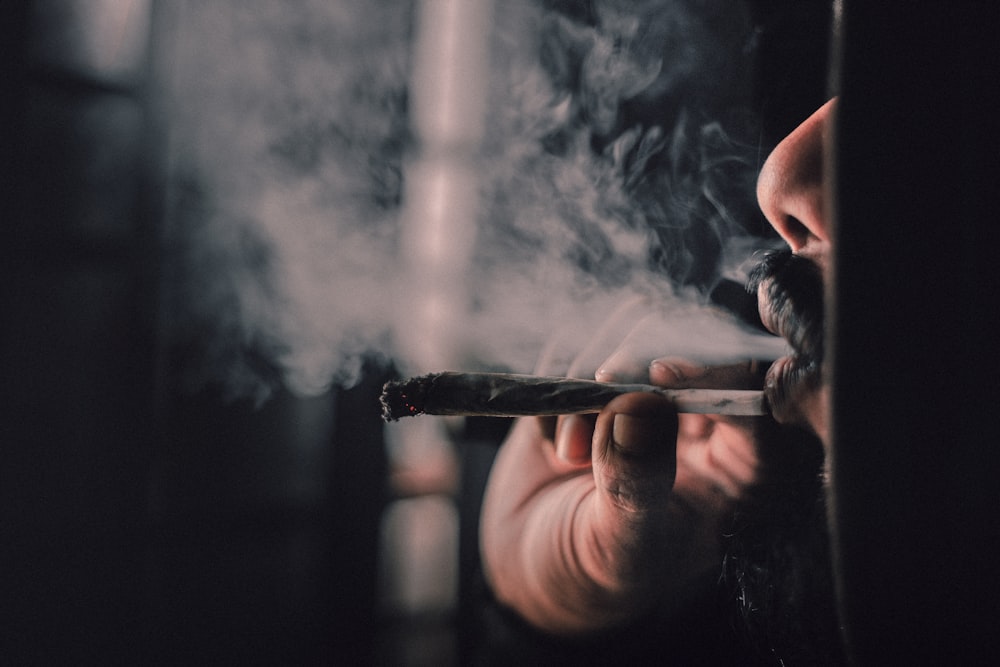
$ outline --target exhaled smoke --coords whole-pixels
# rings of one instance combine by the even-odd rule
[[[373,353],[400,362],[398,293],[412,283],[399,241],[406,165],[421,149],[411,139],[408,106],[415,6],[396,0],[245,0],[190,0],[165,11],[164,88],[171,135],[171,203],[168,230],[168,309],[172,349],[180,352],[188,378],[261,398],[281,382],[304,394],[353,379],[362,358]],[[484,146],[475,164],[482,201],[466,284],[467,363],[528,372],[544,343],[556,331],[585,339],[622,300],[640,295],[654,299],[667,314],[685,312],[684,323],[664,333],[664,354],[684,353],[685,331],[699,327],[691,353],[703,356],[766,355],[772,343],[720,333],[717,346],[690,315],[722,276],[753,248],[759,219],[752,199],[757,155],[750,105],[753,30],[736,3],[681,0],[554,2],[519,0],[495,4],[491,81]]]

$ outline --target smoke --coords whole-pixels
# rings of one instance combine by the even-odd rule
[[[244,0],[190,0],[163,11],[161,79],[169,134],[169,212],[166,233],[165,317],[173,360],[189,385],[217,384],[233,395],[263,399],[279,385],[306,394],[354,381],[364,360],[373,356],[407,367],[413,361],[402,357],[399,297],[413,283],[400,241],[407,164],[421,155],[411,133],[408,106],[415,6],[398,0]],[[753,198],[758,156],[751,98],[754,29],[735,3],[673,0],[564,2],[510,1],[495,6],[486,135],[475,165],[481,204],[463,288],[467,298],[461,363],[526,371],[555,332],[580,346],[621,302],[640,296],[652,301],[675,330],[664,332],[665,354],[690,352],[701,357],[762,355],[775,350],[773,342],[719,324],[718,315],[698,319],[712,290],[723,277],[740,279],[747,256],[767,245]]]

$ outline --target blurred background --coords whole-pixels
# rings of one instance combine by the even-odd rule
[[[617,302],[653,297],[684,323],[708,306],[745,314],[741,287],[746,256],[775,243],[754,205],[753,181],[771,146],[825,99],[830,7],[825,2],[615,2],[448,0],[177,0],[35,0],[2,4],[3,201],[0,361],[4,372],[2,438],[3,551],[0,651],[8,663],[466,664],[480,642],[474,610],[482,597],[476,523],[483,482],[506,422],[424,420],[385,426],[379,418],[379,387],[390,377],[454,368],[528,371],[550,334],[559,330],[571,351]],[[719,358],[770,344],[742,331],[695,353]]]

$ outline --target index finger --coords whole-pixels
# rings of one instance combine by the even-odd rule
[[[719,367],[727,370],[674,373],[671,377],[662,370],[657,370],[665,385],[681,387],[707,387],[724,388],[736,388],[747,385],[759,389],[763,383],[756,381],[757,368],[748,368],[751,359],[772,360],[787,354],[786,343],[780,337],[749,331],[730,317],[707,309],[699,311],[692,306],[678,307],[652,307],[598,368],[597,379],[621,382],[643,382],[647,380],[651,362],[664,359],[688,361],[701,367]]]
[[[760,389],[764,383],[764,378],[770,362],[755,359],[720,365],[710,365],[676,357],[663,357],[653,361],[649,367],[649,381],[655,385],[672,388],[715,388],[738,389]]]

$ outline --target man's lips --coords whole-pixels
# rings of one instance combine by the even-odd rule
[[[774,417],[780,422],[799,422],[802,418],[799,408],[807,393],[814,391],[820,387],[823,351],[822,330],[822,282],[816,265],[787,251],[781,251],[767,256],[752,276],[750,287],[756,290],[761,321],[768,330],[786,340],[794,352],[774,362],[767,372],[764,391]]]
[[[791,403],[789,399],[790,391],[790,378],[795,376],[795,369],[798,363],[798,357],[797,352],[778,359],[771,364],[765,376],[764,392],[772,414],[777,421],[785,422],[794,416],[790,414]],[[769,282],[764,279],[758,288],[758,306],[762,324],[771,333],[781,337],[790,342],[782,323],[786,319],[778,317],[772,303],[768,298]]]
[[[804,403],[805,396],[819,388],[821,381],[821,368],[819,364],[805,360],[798,355],[794,354],[779,359],[772,363],[765,376],[764,393],[773,417],[781,423],[793,423],[801,421],[803,417],[799,406]]]

